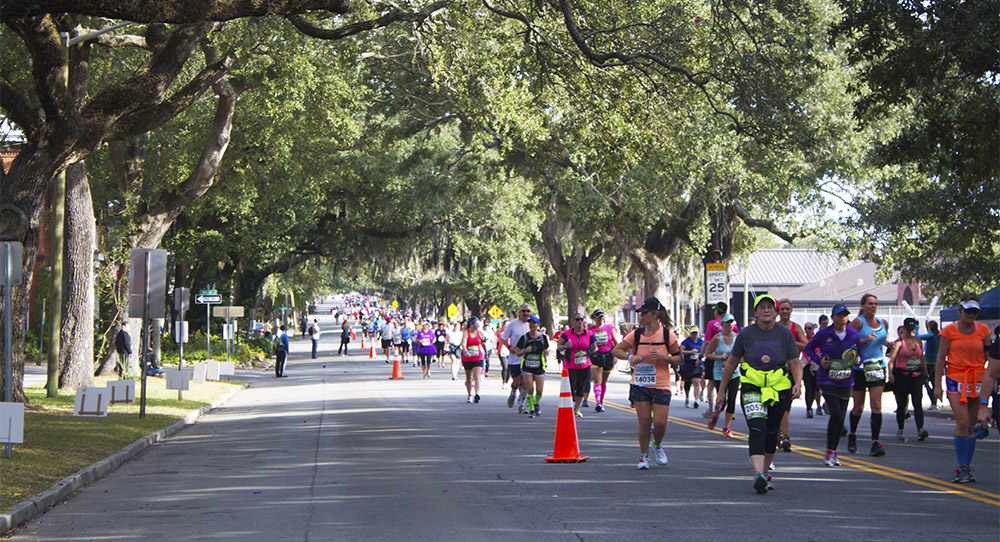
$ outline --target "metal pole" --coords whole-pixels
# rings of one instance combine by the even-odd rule
[[[4,303],[4,402],[12,403],[13,374],[12,343],[12,295],[11,276],[12,256],[9,243],[4,243],[2,257],[4,261],[4,267],[5,271],[3,279]],[[12,445],[9,441],[5,446],[4,457],[9,460],[12,456]]]
[[[151,261],[150,252],[146,251],[144,255],[145,263],[143,273],[143,281],[144,285],[143,296],[143,308],[140,363],[141,377],[141,394],[139,419],[143,419],[145,415],[147,370],[146,365],[146,352],[148,348],[149,340],[149,328],[148,324],[149,316],[149,268]]]
[[[229,362],[230,360],[230,355],[232,336],[232,330],[230,326],[230,309],[228,305],[226,308],[226,315],[225,319],[226,333],[225,332],[226,340],[226,361]]]
[[[211,359],[210,350],[210,328],[211,308],[211,304],[206,304],[206,361],[209,361]]]
[[[46,312],[46,298],[42,297],[42,308],[40,321],[39,338],[39,349],[38,358],[36,361],[36,366],[41,366],[42,360],[42,355],[44,344],[44,331]]]

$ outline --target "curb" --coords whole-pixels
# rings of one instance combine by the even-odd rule
[[[14,529],[35,518],[70,497],[81,488],[104,477],[154,444],[173,435],[194,422],[203,415],[219,407],[249,385],[245,383],[242,388],[233,391],[212,403],[188,414],[174,424],[139,439],[112,455],[61,480],[41,494],[28,499],[4,511],[0,511],[0,532],[6,537]]]

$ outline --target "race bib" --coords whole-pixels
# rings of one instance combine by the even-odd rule
[[[523,361],[524,368],[536,369],[541,367],[541,358],[537,356],[526,356]]]
[[[421,345],[425,347],[430,346],[431,344],[431,340],[428,338],[425,338],[421,339]]]
[[[834,360],[830,360],[830,364],[828,378],[833,381],[840,381],[847,380],[851,375],[851,367],[852,363],[846,360],[836,359]]]
[[[885,369],[879,361],[865,361],[863,366],[866,382],[877,382],[885,380]]]
[[[598,331],[593,336],[593,340],[597,346],[602,346],[608,344],[609,340],[607,331]]]
[[[441,335],[436,337],[436,341],[440,343],[444,343],[445,341],[445,336],[443,335]]]
[[[906,361],[906,369],[911,372],[921,369],[921,362],[919,358],[907,358]]]
[[[748,421],[752,419],[759,419],[767,417],[767,409],[762,403],[762,397],[760,392],[747,392],[742,395],[742,399],[745,416]]]
[[[574,363],[578,365],[584,365],[587,361],[587,353],[584,351],[577,351],[574,355]]]
[[[656,387],[657,380],[656,375],[656,369],[655,364],[649,363],[636,365],[634,368],[634,385],[641,387]]]
[[[466,355],[471,358],[478,357],[479,353],[479,345],[469,345],[466,351]]]

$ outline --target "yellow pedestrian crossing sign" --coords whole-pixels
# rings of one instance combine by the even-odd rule
[[[503,314],[503,312],[498,306],[494,304],[488,311],[489,315],[495,320],[500,318]]]
[[[453,303],[447,307],[447,315],[449,318],[453,318],[457,317],[458,309],[457,311],[457,306]]]
[[[393,309],[398,309],[399,305],[398,300],[393,300],[391,305]]]

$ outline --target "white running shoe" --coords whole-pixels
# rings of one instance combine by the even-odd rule
[[[661,445],[660,447],[652,446],[653,451],[655,460],[657,464],[662,466],[667,465],[668,461],[667,456]]]
[[[647,456],[642,456],[637,466],[638,471],[639,470],[649,470],[650,468],[650,464]]]

